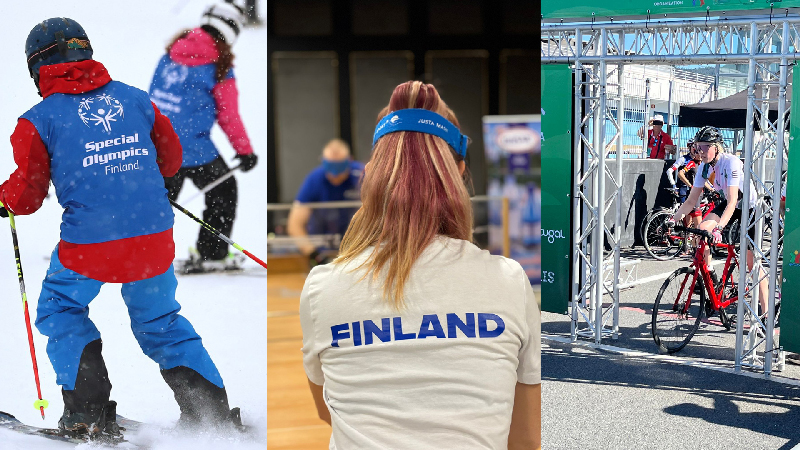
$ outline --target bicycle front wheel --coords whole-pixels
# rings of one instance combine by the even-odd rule
[[[674,258],[683,248],[686,243],[686,237],[685,233],[679,233],[672,230],[666,226],[666,221],[674,214],[670,211],[661,211],[652,215],[645,226],[644,244],[647,251],[650,255],[659,260],[668,260]]]
[[[651,328],[653,339],[662,351],[669,353],[674,353],[682,349],[691,339],[699,327],[703,312],[703,306],[706,301],[706,292],[702,277],[698,276],[696,280],[697,289],[692,289],[691,285],[695,275],[695,269],[691,267],[684,267],[673,272],[665,281],[660,289],[655,301],[652,314]]]

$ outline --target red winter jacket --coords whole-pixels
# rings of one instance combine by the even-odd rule
[[[172,237],[172,228],[161,233],[92,244],[74,244],[60,240],[58,248],[58,256],[64,267],[96,280],[106,282],[125,283],[148,278],[164,273],[170,266],[174,258],[174,243]],[[40,208],[48,192],[50,180],[50,156],[35,127],[27,119],[19,119],[11,138],[14,159],[18,167],[6,182],[0,185],[0,200],[7,209],[16,215],[31,214]],[[81,61],[44,66],[40,68],[40,89],[44,98],[54,93],[82,94],[103,86],[112,80],[102,64],[93,60]],[[157,151],[157,163],[163,176],[172,177],[181,166],[182,156],[181,144],[168,119],[153,105],[155,112],[155,120],[150,134]]]

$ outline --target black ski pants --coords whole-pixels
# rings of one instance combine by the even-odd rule
[[[234,177],[229,178],[205,194],[205,208],[202,217],[205,222],[226,236],[230,237],[235,219],[238,195],[236,181]],[[185,179],[189,178],[198,189],[202,189],[215,181],[230,171],[229,167],[222,158],[219,157],[209,163],[195,167],[182,167],[173,177],[165,178],[165,184],[170,199],[176,200],[181,190]],[[205,260],[219,260],[225,258],[230,250],[228,244],[218,238],[201,225],[196,247],[201,257]]]

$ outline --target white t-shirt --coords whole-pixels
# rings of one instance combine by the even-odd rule
[[[744,172],[742,161],[734,155],[726,153],[721,153],[715,165],[708,170],[707,178],[702,177],[705,169],[706,163],[701,163],[698,168],[693,183],[693,187],[700,188],[704,187],[706,179],[711,177],[712,173],[715,173],[713,184],[714,189],[719,192],[728,202],[733,199],[727,199],[728,192],[727,191],[729,186],[738,186],[739,190],[743,194],[745,178],[749,179]],[[757,194],[754,183],[750,179],[750,209],[755,206],[757,198]],[[736,199],[738,206],[738,199]]]
[[[382,299],[382,284],[369,277],[359,282],[365,272],[352,270],[365,260],[370,249],[346,266],[330,264],[315,267],[307,278],[300,298],[300,316],[303,333],[304,367],[309,380],[324,387],[324,397],[332,418],[331,449],[506,449],[516,383],[537,384],[541,382],[540,312],[527,276],[518,262],[481,250],[469,242],[438,236],[415,263],[404,289],[405,308],[399,311]]]

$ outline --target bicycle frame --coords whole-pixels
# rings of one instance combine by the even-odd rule
[[[725,290],[729,283],[733,283],[729,275],[735,267],[738,267],[739,263],[733,244],[717,244],[727,247],[728,253],[721,278],[722,282],[719,288],[719,292],[716,291],[711,275],[705,260],[705,250],[708,244],[709,235],[707,231],[702,230],[677,226],[676,229],[681,229],[692,234],[699,235],[701,239],[700,244],[695,252],[692,263],[689,266],[695,268],[694,276],[692,277],[688,292],[690,295],[694,290],[698,276],[702,276],[709,299],[714,309],[719,310],[727,307],[738,300],[738,288],[736,297],[724,298]],[[678,297],[676,298],[674,309],[678,307],[679,301],[684,290],[686,280],[684,280],[679,291]],[[687,313],[690,305],[688,300],[684,306],[683,314]]]

